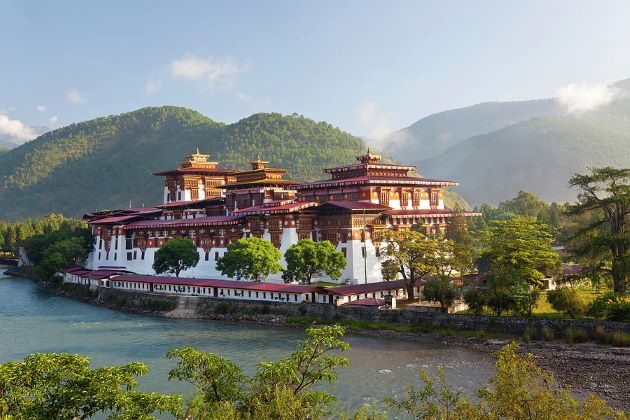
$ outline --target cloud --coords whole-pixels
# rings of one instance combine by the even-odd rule
[[[46,111],[46,106],[41,105],[37,105],[36,108],[37,111],[42,112],[42,113]]]
[[[558,100],[566,109],[570,113],[578,113],[595,110],[600,107],[607,105],[613,101],[620,93],[619,89],[605,84],[597,84],[582,83],[578,84],[569,84],[557,90],[556,95]]]
[[[155,93],[159,91],[162,87],[164,78],[163,76],[156,77],[152,76],[150,76],[145,86],[145,92],[150,95]]]
[[[366,102],[361,105],[358,115],[359,123],[363,135],[372,140],[378,140],[382,138],[393,131],[388,117],[379,111],[378,106],[375,102]]]
[[[4,114],[0,114],[0,136],[7,136],[12,141],[18,143],[33,139],[38,136],[37,131],[20,121],[12,119]]]
[[[246,66],[240,65],[227,58],[216,58],[210,57],[204,58],[189,54],[180,58],[172,60],[170,67],[172,77],[177,79],[200,82],[204,87],[213,88],[231,89],[237,84],[239,76],[246,70]]]
[[[57,123],[58,119],[58,116],[53,116],[51,117],[50,117],[49,121],[53,124]]]
[[[66,99],[70,102],[76,104],[86,103],[85,95],[74,88],[72,88],[67,92]]]

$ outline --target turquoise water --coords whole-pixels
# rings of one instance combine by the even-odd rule
[[[201,320],[176,320],[124,313],[56,296],[26,279],[4,277],[0,273],[0,362],[20,359],[33,352],[69,352],[89,355],[95,365],[123,364],[132,361],[142,361],[150,367],[150,373],[140,379],[141,388],[148,391],[188,393],[189,387],[183,383],[167,381],[167,375],[174,363],[165,358],[166,351],[174,347],[190,346],[220,354],[243,366],[248,374],[254,371],[256,363],[267,360],[276,360],[289,354],[295,341],[302,337],[302,330],[294,328],[274,327]],[[346,405],[359,406],[368,401],[381,401],[384,397],[399,394],[407,384],[419,384],[418,369],[423,367],[432,372],[443,365],[448,382],[471,392],[492,374],[492,357],[470,350],[438,344],[418,344],[368,337],[348,336],[350,368],[340,370],[339,379],[335,384],[326,387]]]

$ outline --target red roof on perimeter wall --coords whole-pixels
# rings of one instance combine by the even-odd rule
[[[111,280],[117,281],[121,281],[145,283],[154,283],[174,285],[204,287],[251,290],[258,291],[288,293],[306,293],[327,291],[322,286],[266,283],[260,283],[245,281],[209,279],[182,278],[161,276],[135,275],[124,274],[115,277]]]

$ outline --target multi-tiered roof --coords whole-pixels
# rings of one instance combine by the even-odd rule
[[[365,185],[397,185],[426,187],[435,186],[455,186],[459,185],[457,182],[426,178],[412,175],[416,170],[416,166],[409,166],[385,163],[381,163],[382,156],[371,153],[368,148],[367,154],[356,157],[358,163],[336,167],[323,169],[323,172],[331,174],[333,179],[301,184],[296,188],[299,190],[306,190]]]

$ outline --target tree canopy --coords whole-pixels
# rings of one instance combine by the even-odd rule
[[[168,272],[174,274],[177,278],[181,272],[196,266],[199,260],[199,254],[196,247],[190,238],[177,237],[167,241],[156,251],[153,266],[153,268],[157,274]]]
[[[334,245],[329,241],[315,242],[309,239],[298,240],[298,242],[287,249],[285,253],[285,259],[287,267],[284,271],[282,277],[286,283],[297,281],[302,284],[310,284],[313,276],[326,274],[336,281],[341,275],[341,271],[347,266],[347,261],[343,253],[337,251]]]
[[[590,223],[580,227],[573,236],[571,248],[575,255],[581,258],[597,269],[608,271],[612,277],[614,286],[614,291],[618,293],[626,293],[630,284],[630,229],[626,229],[630,216],[630,169],[618,169],[610,167],[593,168],[589,174],[575,174],[570,181],[570,185],[579,189],[580,193],[577,203],[570,206],[567,211],[569,215],[581,216],[589,215]]]
[[[281,271],[282,267],[279,261],[281,257],[280,251],[270,242],[261,238],[253,237],[241,239],[232,243],[227,246],[227,252],[217,262],[217,268],[222,274],[239,279],[250,279],[256,282],[264,281],[270,274],[274,274]]]
[[[165,395],[137,391],[138,381],[134,378],[146,374],[148,369],[144,364],[135,362],[120,366],[103,366],[91,370],[89,357],[73,354],[48,354],[40,353],[27,356],[23,361],[0,364],[0,418],[33,419],[58,419],[87,418],[99,413],[106,414],[109,419],[151,419],[155,412],[162,413],[178,414],[181,406],[181,397],[176,395]]]

